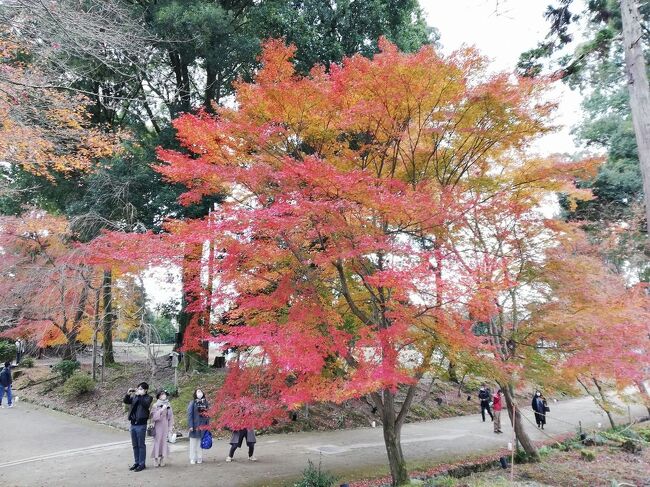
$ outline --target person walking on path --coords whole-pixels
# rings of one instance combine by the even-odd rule
[[[0,373],[0,406],[4,408],[5,407],[1,405],[6,391],[8,405],[9,409],[13,407],[12,387],[11,361],[4,362],[4,367]]]
[[[165,466],[165,460],[169,455],[168,439],[169,433],[173,430],[174,422],[174,418],[172,409],[168,399],[168,392],[163,390],[157,394],[157,400],[152,409],[151,415],[153,424],[153,439],[152,456],[154,460],[154,467]]]
[[[546,400],[538,389],[533,397],[532,402],[532,408],[535,413],[535,417],[536,423],[538,428],[544,429],[544,425],[546,424],[546,413],[549,409]]]
[[[207,413],[209,405],[201,389],[196,389],[193,396],[193,400],[188,405],[187,413],[189,432],[189,440],[190,444],[189,451],[190,464],[202,464],[202,458],[201,440],[209,420]]]
[[[225,462],[232,462],[236,449],[241,447],[244,439],[246,439],[246,443],[248,448],[248,461],[258,461],[254,455],[254,449],[256,441],[256,436],[254,430],[250,428],[246,428],[240,430],[234,431],[231,437],[230,443],[231,447]]]
[[[152,396],[148,394],[148,384],[145,382],[141,382],[136,389],[130,388],[122,401],[130,406],[128,418],[130,422],[130,429],[134,458],[134,463],[130,468],[131,471],[139,472],[145,469],[146,453],[146,448],[145,443],[147,424],[150,414],[150,410],[153,400]]]
[[[493,410],[493,424],[495,433],[502,433],[501,427],[501,423],[502,399],[502,392],[499,388],[492,398]]]
[[[485,415],[486,410],[492,420],[494,419],[490,407],[491,394],[489,388],[487,388],[485,384],[482,384],[479,391],[478,397],[480,401],[481,413],[483,422],[487,421],[486,420]]]

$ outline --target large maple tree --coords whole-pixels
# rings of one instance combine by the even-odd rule
[[[571,179],[584,165],[527,157],[526,150],[534,139],[549,130],[548,118],[553,106],[540,100],[546,83],[490,73],[487,61],[470,48],[444,56],[428,45],[415,54],[402,54],[389,42],[381,41],[381,52],[372,59],[355,56],[325,70],[316,66],[308,76],[298,76],[290,60],[295,49],[277,41],[268,41],[253,83],[236,84],[236,109],[220,108],[216,114],[183,115],[174,124],[185,152],[160,150],[159,156],[166,164],[159,169],[168,180],[188,186],[181,200],[188,205],[207,195],[225,193],[230,196],[209,218],[169,223],[170,238],[185,247],[208,241],[221,251],[208,254],[216,280],[208,286],[201,271],[186,286],[195,298],[190,308],[197,312],[209,308],[224,314],[193,322],[185,346],[196,346],[196,340],[217,338],[240,350],[224,384],[226,401],[217,401],[214,411],[218,424],[234,428],[264,426],[301,404],[321,400],[339,401],[369,393],[381,416],[393,482],[398,485],[409,481],[399,435],[417,383],[441,349],[450,354],[492,347],[472,332],[472,311],[493,309],[493,296],[513,286],[509,274],[492,272],[508,265],[508,256],[485,252],[467,256],[469,215],[481,222],[481,215],[531,215],[544,192],[572,190]],[[407,386],[407,396],[400,408],[395,402],[397,387]]]
[[[92,290],[99,289],[100,277],[98,271],[87,263],[87,249],[75,242],[66,219],[48,214],[39,209],[30,209],[17,217],[0,217],[0,247],[2,251],[2,259],[0,263],[0,308],[3,320],[12,326],[5,332],[5,336],[29,338],[42,347],[58,345],[63,346],[63,358],[73,361],[76,357],[76,346],[78,341],[88,342],[92,333],[91,321],[96,314],[93,296],[98,294]]]

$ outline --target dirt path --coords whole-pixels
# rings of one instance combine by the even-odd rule
[[[211,450],[206,451],[203,465],[189,465],[187,458],[187,443],[179,442],[172,446],[170,466],[162,468],[150,467],[138,474],[127,471],[133,458],[128,435],[124,432],[75,417],[19,402],[14,409],[0,409],[0,431],[2,435],[2,454],[0,458],[0,476],[3,486],[62,486],[81,485],[104,486],[205,486],[249,486],[282,485],[299,476],[309,459],[317,463],[321,458],[323,468],[338,473],[343,481],[352,472],[385,471],[386,458],[380,428],[366,428],[342,431],[260,436],[256,449],[257,463],[247,462],[245,452],[239,450],[233,463],[224,463],[228,445],[223,441],[217,441]],[[493,435],[491,424],[481,422],[479,414],[404,425],[403,448],[408,461],[444,462],[456,458],[493,451],[505,447],[511,436],[511,429],[504,423],[504,435]],[[574,431],[579,421],[586,427],[602,423],[605,427],[605,419],[589,399],[583,398],[552,404],[546,433],[550,435]],[[546,439],[543,434],[528,423],[527,428],[535,439]],[[632,416],[642,416],[645,408],[633,407]]]

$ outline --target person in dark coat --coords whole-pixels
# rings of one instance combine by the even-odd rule
[[[486,410],[492,420],[494,419],[492,412],[490,408],[490,402],[492,398],[491,392],[489,388],[487,388],[485,384],[482,384],[479,391],[478,397],[480,401],[481,413],[483,422],[487,421],[486,420],[485,415]]]
[[[201,389],[196,389],[193,396],[193,400],[188,404],[187,413],[189,432],[189,442],[190,440],[189,456],[191,464],[202,464],[202,458],[201,440],[209,420],[208,413],[209,405]]]
[[[130,424],[130,429],[134,458],[134,463],[130,468],[131,471],[139,472],[145,469],[146,451],[145,441],[146,437],[147,424],[150,414],[150,410],[153,400],[152,396],[148,394],[148,383],[142,382],[134,389],[130,388],[122,401],[130,406],[128,417]]]
[[[232,462],[236,449],[241,447],[244,439],[246,439],[246,443],[248,447],[248,461],[258,461],[254,455],[254,449],[256,441],[256,438],[254,430],[249,428],[238,430],[233,432],[230,442],[231,448],[225,462]]]
[[[6,391],[8,405],[9,409],[13,407],[13,402],[12,391],[11,384],[12,386],[11,361],[4,362],[4,367],[0,373],[0,407],[1,405]]]
[[[544,425],[546,424],[546,414],[548,406],[546,400],[540,391],[536,391],[535,395],[533,396],[532,403],[532,408],[535,413],[535,417],[536,423],[538,428],[544,429]]]

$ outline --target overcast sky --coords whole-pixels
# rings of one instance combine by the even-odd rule
[[[442,48],[447,52],[452,51],[464,44],[475,46],[485,55],[493,60],[495,69],[513,71],[521,53],[535,46],[548,33],[548,24],[542,15],[552,0],[419,0],[427,16],[428,23],[440,31]],[[554,122],[563,127],[558,133],[547,135],[535,147],[540,153],[575,152],[576,148],[569,130],[580,121],[580,95],[570,90],[559,81],[551,96],[560,103]]]

